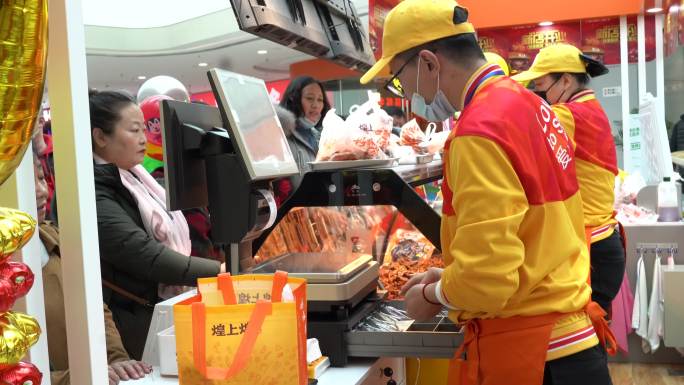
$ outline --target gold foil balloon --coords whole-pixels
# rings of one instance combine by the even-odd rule
[[[37,342],[41,331],[37,321],[32,317],[20,313],[6,312],[0,319],[0,370],[4,370],[18,363],[26,354],[32,345]]]
[[[16,312],[6,312],[3,316],[10,324],[14,326],[22,332],[27,340],[29,346],[34,345],[38,340],[41,333],[41,329],[36,319],[35,318],[25,314]]]
[[[10,176],[19,164],[31,139],[32,131],[41,108],[41,102],[43,94],[47,51],[47,0],[1,0],[0,5],[0,185]]]
[[[0,263],[4,263],[10,255],[21,248],[33,235],[36,224],[35,220],[27,213],[14,209],[0,207]]]

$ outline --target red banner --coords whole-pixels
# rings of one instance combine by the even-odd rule
[[[564,22],[545,27],[530,25],[478,30],[480,43],[484,50],[498,53],[509,61],[513,69],[523,70],[531,64],[539,49],[552,44],[565,43],[574,45],[593,57],[609,64],[620,64],[620,27],[619,18],[601,18],[572,22]],[[369,29],[370,43],[375,55],[379,59],[382,52],[382,37],[384,20],[388,13],[400,0],[369,0]],[[670,39],[679,40],[680,45],[684,44],[684,0],[680,0],[683,5],[677,8],[677,12],[669,17],[666,26],[670,25]],[[649,15],[645,18],[646,42],[646,60],[650,61],[655,59],[655,16]],[[637,62],[637,16],[628,17],[629,62]],[[667,34],[664,41],[669,42]]]
[[[377,59],[381,58],[382,48],[382,40],[384,21],[387,14],[392,8],[398,4],[400,0],[369,0],[369,37],[370,45]]]
[[[574,22],[560,23],[546,27],[531,25],[497,29],[491,29],[478,31],[478,36],[483,50],[495,52],[508,59],[513,70],[524,70],[525,65],[531,64],[539,49],[552,44],[563,43],[575,45],[589,55],[610,65],[620,63],[620,31],[619,18],[603,18]],[[650,61],[655,58],[655,21],[654,16],[647,16],[645,21],[646,39],[646,60]],[[628,22],[628,34],[629,62],[637,62],[637,32],[636,17],[629,17]]]

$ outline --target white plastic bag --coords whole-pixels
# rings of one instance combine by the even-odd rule
[[[337,161],[375,159],[387,159],[385,152],[389,146],[393,119],[379,106],[379,98],[374,94],[369,94],[369,100],[361,106],[353,106],[350,110],[350,116],[345,121],[335,113],[334,109],[329,110],[322,122],[323,127],[316,161]]]
[[[368,92],[369,100],[360,106],[352,106],[350,109],[350,114],[345,123],[352,129],[372,133],[377,144],[383,152],[387,150],[393,124],[393,118],[386,113],[380,106],[380,95],[376,93]]]
[[[369,159],[383,159],[386,157],[375,140],[374,135],[370,132],[363,131],[358,128],[348,124],[340,117],[336,115],[335,109],[331,109],[326,115],[323,120],[323,127],[319,144],[319,150],[316,161],[343,161]]]

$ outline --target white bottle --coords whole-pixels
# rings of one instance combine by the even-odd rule
[[[662,182],[658,184],[658,206],[657,210],[660,222],[675,222],[681,220],[681,211],[678,204],[677,189],[675,183],[671,181],[671,177],[664,177]]]

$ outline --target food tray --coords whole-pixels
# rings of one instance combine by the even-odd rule
[[[398,158],[391,158],[387,159],[376,159],[362,160],[340,161],[325,161],[309,162],[309,163],[314,171],[336,170],[347,169],[369,168],[386,167],[392,167]]]
[[[350,356],[361,357],[410,357],[433,358],[452,358],[456,350],[463,341],[463,334],[460,326],[456,325],[443,314],[425,322],[415,322],[404,332],[386,332],[353,330],[345,334],[345,339]],[[391,303],[394,307],[403,308],[403,301],[392,301]]]

